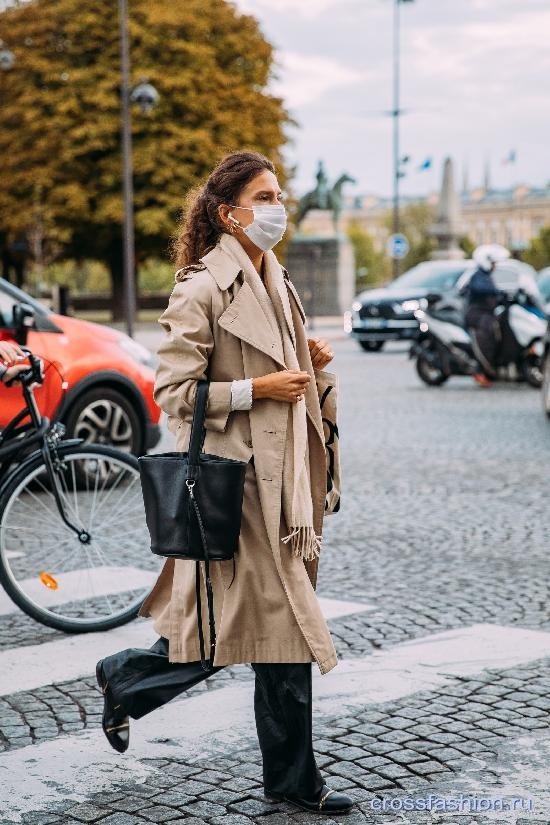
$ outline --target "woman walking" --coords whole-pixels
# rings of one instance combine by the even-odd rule
[[[324,675],[338,663],[334,645],[315,593],[327,487],[327,466],[319,397],[329,386],[335,387],[336,375],[323,370],[333,356],[327,341],[306,337],[305,314],[295,288],[271,248],[284,237],[286,213],[272,162],[257,153],[241,152],[228,155],[219,163],[187,209],[178,241],[176,282],[167,307],[160,320],[166,334],[160,347],[154,394],[156,401],[165,412],[179,452],[188,450],[197,381],[206,377],[208,368],[209,390],[205,424],[204,452],[247,462],[239,543],[233,561],[210,561],[216,633],[215,652],[211,671],[202,669],[197,629],[195,565],[192,560],[167,560],[155,585],[143,604],[139,614],[153,617],[159,640],[149,649],[128,649],[97,662],[97,677],[105,698],[103,728],[110,744],[122,753],[129,745],[129,718],[138,719],[223,667],[234,663],[250,663],[255,673],[254,711],[263,764],[265,796],[286,800],[303,809],[330,814],[349,812],[353,803],[349,797],[326,786],[315,760],[312,742],[312,661]],[[206,601],[205,581],[201,577],[201,598]],[[208,634],[207,616],[202,617],[204,636]]]

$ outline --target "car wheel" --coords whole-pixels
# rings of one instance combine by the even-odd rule
[[[65,419],[68,437],[84,439],[85,443],[106,444],[126,452],[137,455],[141,452],[144,441],[143,425],[129,400],[120,392],[110,387],[96,388],[84,392],[71,407]]]
[[[381,351],[383,347],[385,342],[383,341],[359,341],[360,347],[365,351],[372,352],[376,352]]]
[[[550,419],[550,352],[545,359],[543,369],[543,380],[542,387],[543,407],[546,414]]]

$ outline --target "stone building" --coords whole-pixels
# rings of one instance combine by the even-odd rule
[[[481,187],[459,194],[461,222],[465,234],[477,245],[484,243],[500,243],[512,249],[522,249],[539,233],[541,228],[550,225],[550,184],[546,187],[532,187],[521,185],[508,189],[496,189]],[[373,238],[379,249],[383,249],[389,232],[388,219],[392,206],[391,199],[370,195],[346,196],[342,218],[342,231],[352,221],[357,221]],[[318,221],[328,220],[328,217],[313,213],[305,219],[303,231],[313,234],[322,233],[324,229]],[[409,203],[427,202],[433,205],[436,212],[439,196],[437,192],[423,198],[403,197],[400,201],[404,207]]]

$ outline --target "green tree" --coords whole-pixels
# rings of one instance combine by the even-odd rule
[[[372,237],[364,230],[358,221],[354,220],[348,224],[347,233],[354,249],[356,272],[356,286],[358,290],[382,283],[390,277],[390,269],[389,262],[384,253],[376,250]]]
[[[16,57],[12,70],[0,73],[0,234],[6,251],[19,239],[27,240],[28,254],[47,262],[65,257],[101,260],[110,270],[116,314],[121,310],[122,262],[122,224],[119,59],[117,3],[112,0],[34,0],[0,14],[0,38]],[[284,128],[289,119],[281,100],[265,91],[272,74],[272,47],[266,42],[254,17],[239,14],[233,4],[224,0],[172,0],[168,3],[133,0],[129,24],[133,86],[146,76],[160,92],[160,103],[149,115],[133,109],[132,118],[137,263],[157,255],[166,256],[185,192],[202,180],[225,151],[253,148],[268,155],[282,171],[281,182],[286,183],[280,151],[285,141]]]
[[[546,226],[541,229],[538,236],[532,239],[528,247],[521,255],[521,259],[532,266],[537,270],[550,266],[550,226]]]

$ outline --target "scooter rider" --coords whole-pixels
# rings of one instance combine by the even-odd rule
[[[481,369],[472,376],[480,386],[489,387],[492,383],[490,379],[496,377],[496,368],[501,340],[501,333],[498,321],[494,313],[495,308],[501,301],[505,293],[496,287],[492,275],[498,261],[509,257],[509,251],[497,245],[489,245],[476,249],[473,256],[479,266],[459,292],[466,300],[465,324],[471,334],[473,351]]]

